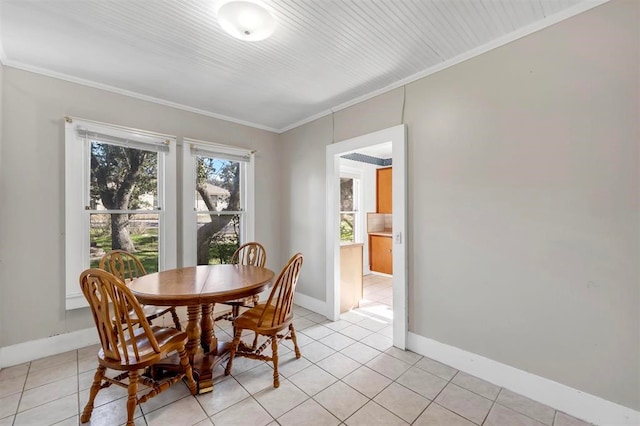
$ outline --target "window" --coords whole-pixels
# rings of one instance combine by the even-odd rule
[[[353,176],[349,176],[342,174],[340,180],[340,243],[354,243],[360,240],[359,224],[360,222],[359,211],[359,196],[360,192],[359,188],[360,182],[359,178]]]
[[[183,184],[184,223],[183,228],[184,265],[228,263],[235,250],[243,243],[253,239],[253,154],[248,150],[188,139],[184,139],[183,146],[184,175]]]
[[[175,266],[176,229],[175,206],[175,185],[168,184],[165,176],[175,176],[175,137],[157,134],[67,117],[65,133],[66,166],[65,171],[66,186],[65,241],[67,296],[67,310],[87,306],[77,283],[80,272],[89,267],[97,267],[101,255],[113,249],[122,249],[135,253],[142,261],[148,273]]]

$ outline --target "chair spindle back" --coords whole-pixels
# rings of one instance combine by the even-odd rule
[[[124,250],[112,250],[104,255],[101,259],[99,264],[99,268],[108,271],[119,278],[126,283],[127,282],[140,277],[146,275],[146,271],[140,260],[134,255]]]
[[[264,267],[266,263],[266,250],[260,243],[254,242],[251,242],[241,245],[234,253],[231,260],[231,264],[250,265]]]
[[[135,297],[122,280],[109,272],[99,269],[87,269],[80,276],[80,284],[82,291],[90,306],[99,335],[103,351],[106,358],[129,364],[140,362],[140,351],[135,338],[141,333],[133,325],[138,324],[143,330],[154,352],[159,353],[160,349],[141,306]],[[132,320],[132,315],[136,316],[135,320]]]
[[[286,321],[292,315],[293,297],[303,261],[303,255],[297,252],[289,261],[278,277],[267,302],[268,307],[270,306],[274,311],[270,326],[274,327]],[[259,326],[265,326],[264,321],[268,317],[267,313],[268,309],[265,309],[258,323]]]

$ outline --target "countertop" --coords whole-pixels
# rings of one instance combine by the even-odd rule
[[[387,237],[391,237],[392,235],[392,230],[390,229],[385,229],[385,230],[374,232],[370,232],[367,234],[371,235]]]

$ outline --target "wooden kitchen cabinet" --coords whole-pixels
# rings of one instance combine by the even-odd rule
[[[369,234],[369,263],[371,271],[392,275],[393,269],[392,236],[392,167],[376,168],[376,213],[369,213],[367,219],[367,230]]]
[[[392,213],[392,167],[388,167],[386,168],[380,168],[376,170],[376,209],[378,213]]]
[[[391,235],[380,235],[370,234],[369,236],[370,270],[376,272],[392,275],[393,271],[393,264],[392,239]]]
[[[340,312],[343,313],[358,307],[363,297],[363,243],[355,244],[341,245],[340,250]]]

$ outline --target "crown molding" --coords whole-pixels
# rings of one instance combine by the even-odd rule
[[[277,129],[251,122],[223,115],[177,103],[127,90],[104,84],[80,78],[38,67],[37,67],[14,61],[9,60],[4,62],[4,65],[14,68],[82,85],[118,94],[177,109],[213,118],[262,130],[278,133]]]

